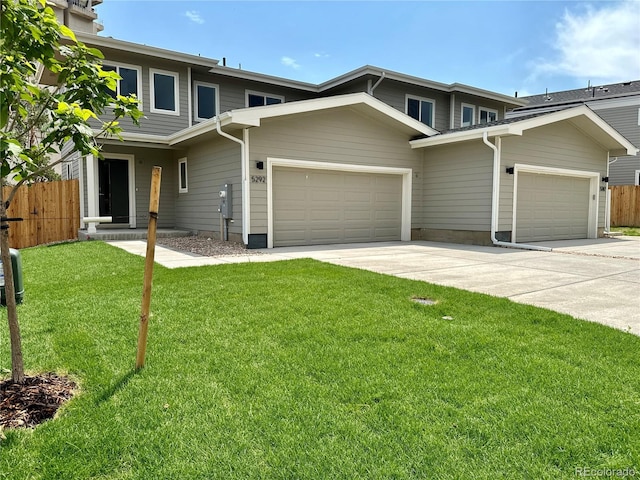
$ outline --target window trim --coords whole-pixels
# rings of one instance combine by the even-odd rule
[[[640,170],[636,169],[635,172],[635,186],[639,186],[640,184]]]
[[[198,116],[198,87],[201,86],[211,88],[213,88],[215,92],[214,95],[215,106],[214,111],[214,118],[219,112],[219,86],[220,85],[202,81],[193,81],[193,95],[194,103],[193,107],[194,115],[194,121],[201,122],[211,120],[207,118],[202,118]]]
[[[119,76],[120,74],[119,70],[121,67],[137,71],[137,85],[136,85],[138,92],[136,95],[139,103],[139,109],[142,110],[143,100],[143,93],[142,85],[143,81],[142,76],[142,67],[140,66],[129,64],[117,62],[111,62],[107,60],[102,62],[102,66],[114,67],[116,70],[116,72]],[[120,95],[120,80],[118,80],[116,87],[116,95]]]
[[[431,128],[435,128],[435,123],[436,101],[433,99],[409,94],[405,94],[405,114],[409,115],[408,114],[408,103],[409,99],[416,100],[419,102],[419,117],[418,121],[420,121]],[[422,102],[427,102],[432,104],[431,120],[430,124],[423,122],[419,119],[422,118]]]
[[[183,157],[178,160],[178,193],[188,193],[188,172],[187,157]],[[182,179],[183,179],[182,174],[182,166],[184,163],[184,187],[181,185],[183,184]]]
[[[262,106],[267,106],[266,101],[267,97],[281,100],[281,103],[285,103],[285,97],[281,95],[271,94],[263,92],[250,90],[245,90],[245,107],[249,108],[249,95],[261,96],[265,98],[265,104]]]
[[[461,103],[460,116],[461,114],[460,121],[460,127],[462,127],[471,126],[476,124],[476,106],[471,104],[463,103]],[[469,125],[465,125],[464,122],[464,109],[469,107],[472,111],[472,117],[471,122]]]
[[[494,113],[495,113],[496,118],[495,122],[499,120],[499,117],[498,110],[480,106],[478,110],[478,124],[482,124],[481,120],[481,116],[483,111]],[[491,122],[486,122],[489,123]]]
[[[150,112],[155,113],[178,116],[180,115],[180,110],[179,73],[171,71],[149,68],[150,98]],[[173,77],[174,82],[175,100],[175,110],[168,110],[156,108],[155,103],[155,86],[154,75],[156,74]]]

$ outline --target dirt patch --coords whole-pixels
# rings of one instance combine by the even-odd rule
[[[73,396],[76,384],[68,378],[52,373],[47,373],[36,376],[25,376],[25,384],[16,384],[9,380],[0,381],[0,428],[15,428],[22,427],[26,428],[33,427],[49,419],[53,418],[58,409]]]

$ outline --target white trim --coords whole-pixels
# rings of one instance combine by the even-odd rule
[[[635,174],[634,185],[638,186],[639,184],[640,186],[640,170],[635,170]]]
[[[461,103],[460,114],[460,126],[462,127],[475,125],[476,123],[476,106],[471,104],[465,103]],[[464,125],[464,109],[469,107],[472,111],[472,116],[471,123],[468,125]]]
[[[266,172],[267,180],[267,248],[273,248],[273,234],[274,230],[273,219],[273,166],[279,167],[313,169],[328,170],[348,172],[381,174],[402,175],[401,241],[411,241],[411,206],[412,184],[412,169],[408,168],[403,168],[389,167],[321,162],[275,158],[267,157],[267,168]]]
[[[98,180],[96,172],[97,172],[97,158],[90,154],[86,156],[87,193],[87,209],[88,217],[98,217]],[[89,223],[87,230],[89,234],[96,233],[96,223]]]
[[[480,106],[478,107],[477,124],[483,124],[481,121],[482,112],[493,113],[495,114],[495,121],[499,120],[498,110]],[[492,121],[488,121],[485,123],[489,123]]]
[[[408,112],[408,100],[415,100],[419,102],[419,116],[420,118],[415,120],[417,120],[432,128],[435,128],[435,123],[436,101],[432,99],[409,94],[405,94],[405,114],[409,115]],[[431,123],[422,122],[421,117],[422,119],[422,102],[432,103],[431,114]]]
[[[176,116],[180,115],[179,85],[180,85],[178,72],[149,68],[150,97],[150,112]],[[175,99],[174,97],[175,110],[168,110],[156,108],[155,103],[155,81],[154,75],[156,74],[171,77],[173,77]]]
[[[250,156],[250,143],[249,139],[250,135],[250,130],[246,128],[243,130],[244,156],[241,160],[243,163],[243,168],[241,169],[242,177],[242,205],[243,209],[242,214],[243,242],[248,246],[248,236],[251,229],[251,193],[250,170],[250,164],[249,160]]]
[[[183,157],[178,160],[178,193],[188,193],[188,172],[187,157]],[[185,187],[182,187],[182,170],[181,166],[183,163],[185,167],[184,170],[184,180]]]
[[[281,95],[272,94],[258,91],[249,90],[245,90],[245,108],[256,108],[254,107],[249,107],[249,95],[259,96],[264,97],[264,102],[262,106],[270,106],[275,104],[267,104],[266,99],[267,97],[275,99],[280,99],[281,103],[285,103],[285,97]]]
[[[143,88],[142,67],[137,65],[130,64],[118,62],[112,62],[106,59],[103,63],[103,67],[107,66],[116,68],[116,74],[121,75],[119,71],[120,67],[125,67],[124,68],[137,71],[137,90],[136,97],[139,102],[139,108],[142,112],[143,108]],[[121,95],[120,88],[120,80],[117,81],[116,95]]]
[[[188,127],[193,126],[193,112],[194,110],[193,105],[193,101],[194,93],[193,95],[194,85],[192,79],[192,70],[190,66],[187,69],[187,104],[188,112],[187,110],[188,120]]]
[[[209,118],[202,118],[197,115],[199,114],[198,107],[198,87],[201,86],[206,88],[210,88],[214,89],[214,101],[215,103],[213,113],[214,118],[219,110],[219,85],[207,82],[199,81],[193,81],[193,89],[194,93],[193,98],[193,119],[197,122],[201,122],[206,121],[211,119]]]
[[[455,97],[455,93],[452,93],[450,97],[450,114],[449,112],[450,118],[450,122],[449,129],[454,129],[455,127],[455,103],[456,99]]]
[[[589,205],[587,238],[597,238],[598,213],[599,209],[599,191],[598,187],[600,179],[600,173],[591,171],[584,171],[524,164],[519,164],[515,163],[514,168],[513,198],[512,215],[512,242],[516,244],[517,217],[518,179],[519,173],[527,173],[585,178],[590,179]]]
[[[83,176],[85,167],[84,168],[85,156],[79,155],[78,159],[79,187],[79,192],[80,214],[80,228],[83,229],[85,228],[85,224],[82,219],[85,215],[85,208],[84,185],[84,180]]]
[[[135,175],[135,156],[131,154],[110,153],[106,151],[102,153],[104,159],[128,160],[128,166],[129,214],[129,228],[136,229],[136,208]],[[96,217],[99,211],[99,194],[98,163],[99,159],[93,156],[94,188],[93,202],[89,196],[89,217]],[[93,214],[91,211],[91,204],[93,203]]]

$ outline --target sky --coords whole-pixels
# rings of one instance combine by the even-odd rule
[[[94,8],[104,28],[100,35],[220,60],[226,58],[227,66],[315,84],[322,83],[366,64],[443,83],[459,83],[509,95],[523,96],[611,83],[640,79],[640,0],[574,1],[549,0],[529,1],[389,1],[377,0],[344,1],[266,0],[261,1],[165,0],[106,0]]]

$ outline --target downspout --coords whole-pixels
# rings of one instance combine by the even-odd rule
[[[492,192],[491,215],[491,230],[490,234],[493,245],[503,247],[542,251],[551,251],[551,248],[539,246],[510,242],[506,242],[497,240],[496,235],[499,215],[500,161],[500,151],[497,146],[488,141],[488,134],[485,130],[482,139],[484,143],[493,150],[493,171]]]
[[[384,71],[382,73],[381,71],[381,76],[373,86],[369,87],[368,92],[369,95],[373,96],[374,91],[379,85],[382,82],[386,75]]]
[[[611,206],[611,191],[608,187],[608,181],[606,184],[606,193],[605,198],[606,202],[605,207],[605,223],[604,234],[607,235],[611,234],[611,214],[610,210]],[[607,165],[606,176],[608,179],[610,172],[610,165],[616,162],[618,160],[617,156],[610,160],[609,153],[608,151],[607,155]]]
[[[241,179],[242,201],[242,236],[244,245],[248,245],[248,238],[249,220],[248,216],[249,212],[247,194],[247,185],[246,146],[245,142],[221,130],[220,116],[219,113],[216,117],[216,129],[219,135],[240,144],[241,158]],[[243,131],[243,138],[245,138],[247,131],[246,127]]]

